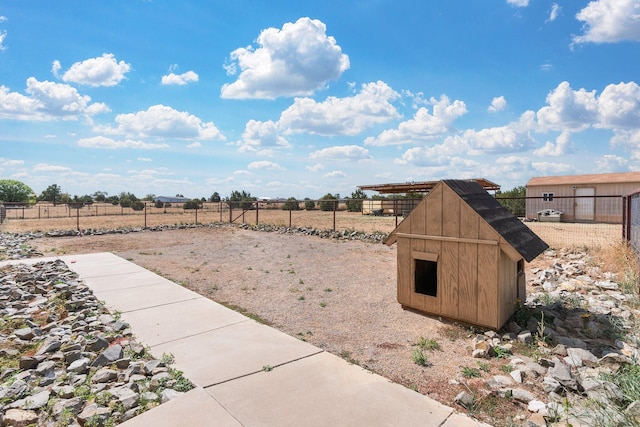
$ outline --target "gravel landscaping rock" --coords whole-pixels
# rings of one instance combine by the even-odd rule
[[[153,358],[135,338],[127,325],[105,309],[92,293],[62,261],[38,262],[33,265],[19,264],[0,267],[0,425],[13,426],[42,425],[95,425],[116,424],[183,393],[194,386],[181,373],[166,365],[162,360]],[[24,248],[25,239],[17,238],[13,240],[2,234],[1,244],[13,258],[35,254]],[[143,369],[144,364],[163,370],[164,377],[160,379]],[[150,385],[153,381],[155,393],[151,393]]]

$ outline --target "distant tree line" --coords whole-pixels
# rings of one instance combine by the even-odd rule
[[[170,203],[154,202],[156,195],[148,194],[142,198],[138,198],[131,192],[122,192],[117,195],[110,195],[104,191],[97,191],[92,194],[78,195],[73,196],[63,191],[59,185],[55,184],[50,185],[38,195],[27,185],[19,181],[7,179],[0,179],[0,202],[23,204],[27,205],[37,202],[47,202],[55,204],[67,204],[74,207],[86,206],[95,203],[109,203],[113,205],[140,210],[144,209],[145,202],[151,202],[157,207],[169,207]],[[204,202],[227,202],[232,208],[253,209],[258,199],[245,190],[234,190],[228,196],[223,198],[218,192],[213,192],[211,196],[191,199],[182,204],[183,209],[201,209]],[[301,210],[303,205],[306,210],[320,209],[322,211],[332,211],[337,208],[341,199],[339,194],[327,193],[316,201],[309,198],[301,200],[294,197],[287,198],[282,205],[282,210]],[[520,216],[524,215],[526,190],[525,186],[518,186],[509,191],[496,191],[496,199],[515,215]],[[363,203],[368,197],[362,190],[358,189],[343,199],[349,212],[361,212]],[[372,200],[424,198],[424,193],[407,193],[408,194],[373,195]],[[180,193],[175,197],[183,197]]]

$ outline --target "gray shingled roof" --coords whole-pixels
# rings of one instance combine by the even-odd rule
[[[458,180],[444,180],[442,181],[457,194],[506,240],[528,263],[547,249],[548,245],[516,217],[478,184],[474,181]]]

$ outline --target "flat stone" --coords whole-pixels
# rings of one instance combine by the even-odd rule
[[[50,395],[51,394],[49,390],[45,390],[41,392],[30,396],[24,399],[25,403],[21,409],[31,410],[38,409],[42,408],[47,405]]]
[[[115,380],[118,376],[118,372],[114,370],[107,368],[103,368],[98,370],[91,379],[91,383],[104,383]]]
[[[562,384],[552,377],[550,376],[545,376],[543,380],[542,385],[543,388],[546,393],[558,392],[563,389],[562,388]]]
[[[87,371],[89,366],[90,360],[90,359],[85,357],[74,361],[71,363],[67,369],[68,372],[83,373]]]
[[[120,388],[112,389],[111,392],[120,402],[126,410],[130,409],[138,405],[140,399],[139,395],[129,388],[123,387]]]
[[[514,370],[509,373],[514,382],[521,384],[523,380],[522,377],[522,371],[518,370]]]
[[[567,355],[564,359],[565,363],[570,366],[580,367],[584,365],[587,366],[593,366],[598,363],[598,358],[589,351],[585,349],[579,348],[567,348]]]
[[[546,427],[547,425],[546,421],[543,415],[542,415],[538,413],[534,413],[529,417],[524,425],[526,427]]]
[[[546,412],[547,407],[545,403],[539,400],[534,399],[529,402],[527,407],[528,411],[535,413],[537,413],[541,411],[545,411]]]
[[[513,389],[511,390],[513,399],[527,404],[536,398],[535,397],[531,392],[521,389]]]
[[[38,419],[38,415],[35,411],[18,409],[8,409],[5,413],[3,417],[3,425],[15,427],[25,427],[36,423]]]
[[[568,366],[562,363],[554,363],[556,364],[548,369],[547,375],[553,378],[561,384],[566,387],[572,390],[577,390],[577,382],[573,376]]]
[[[454,398],[454,402],[466,408],[469,408],[473,403],[474,399],[473,395],[467,392],[463,391],[462,391]]]
[[[30,327],[18,329],[13,332],[19,339],[26,340],[31,340],[35,335],[32,329]]]
[[[172,389],[164,389],[161,394],[160,397],[161,403],[165,403],[180,396],[185,393],[183,393],[179,392]]]
[[[110,346],[98,356],[95,360],[91,365],[97,367],[108,365],[114,363],[118,360],[122,358],[123,354],[123,348],[119,344],[115,344]]]

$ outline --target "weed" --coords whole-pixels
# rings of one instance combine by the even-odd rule
[[[303,279],[299,279],[298,283],[301,285],[305,284],[304,283]]]
[[[180,392],[187,392],[195,387],[191,381],[184,377],[183,372],[179,370],[175,369],[170,369],[169,372],[171,376],[175,382],[173,386],[173,390]]]
[[[496,346],[495,345],[494,350],[495,357],[500,359],[503,358],[508,358],[510,355],[510,351],[505,348],[501,346]]]
[[[415,347],[412,353],[412,358],[415,364],[422,366],[427,366],[428,362],[428,361],[424,353],[420,347]]]
[[[265,365],[262,367],[262,371],[267,372],[269,372],[273,370],[273,367],[269,365]]]
[[[436,339],[432,338],[427,339],[423,337],[419,337],[418,342],[415,344],[422,349],[434,351],[432,350],[441,350],[441,346],[440,345],[437,341]]]
[[[165,364],[166,366],[171,365],[175,363],[175,356],[171,353],[163,353],[161,357],[161,362]]]
[[[320,307],[324,308],[326,307],[326,303],[323,301],[319,303]]]
[[[472,367],[466,367],[466,366],[462,368],[462,373],[463,377],[468,378],[478,378],[482,376],[481,372],[478,368]]]
[[[514,369],[512,365],[506,364],[500,366],[500,370],[506,373],[509,373],[513,371]]]
[[[350,352],[346,350],[342,350],[339,354],[339,357],[343,358],[345,360],[349,363],[356,365],[360,365],[359,361],[351,356],[351,352]]]
[[[490,367],[488,363],[478,361],[478,366],[480,370],[486,373],[487,373],[490,371]]]
[[[245,316],[259,323],[269,326],[271,325],[271,322],[263,318],[259,315],[255,313],[250,312],[244,308],[227,302],[219,301],[217,302],[232,310],[236,311]]]
[[[299,301],[303,301],[305,300],[305,296],[304,295],[300,295],[298,298]]]
[[[325,287],[324,292],[332,292],[332,289],[330,288],[326,288]]]
[[[209,291],[217,291],[219,289],[217,285],[215,284],[213,286],[212,284],[209,288]]]
[[[252,270],[252,268],[253,267],[249,266],[248,265],[247,270]]]

